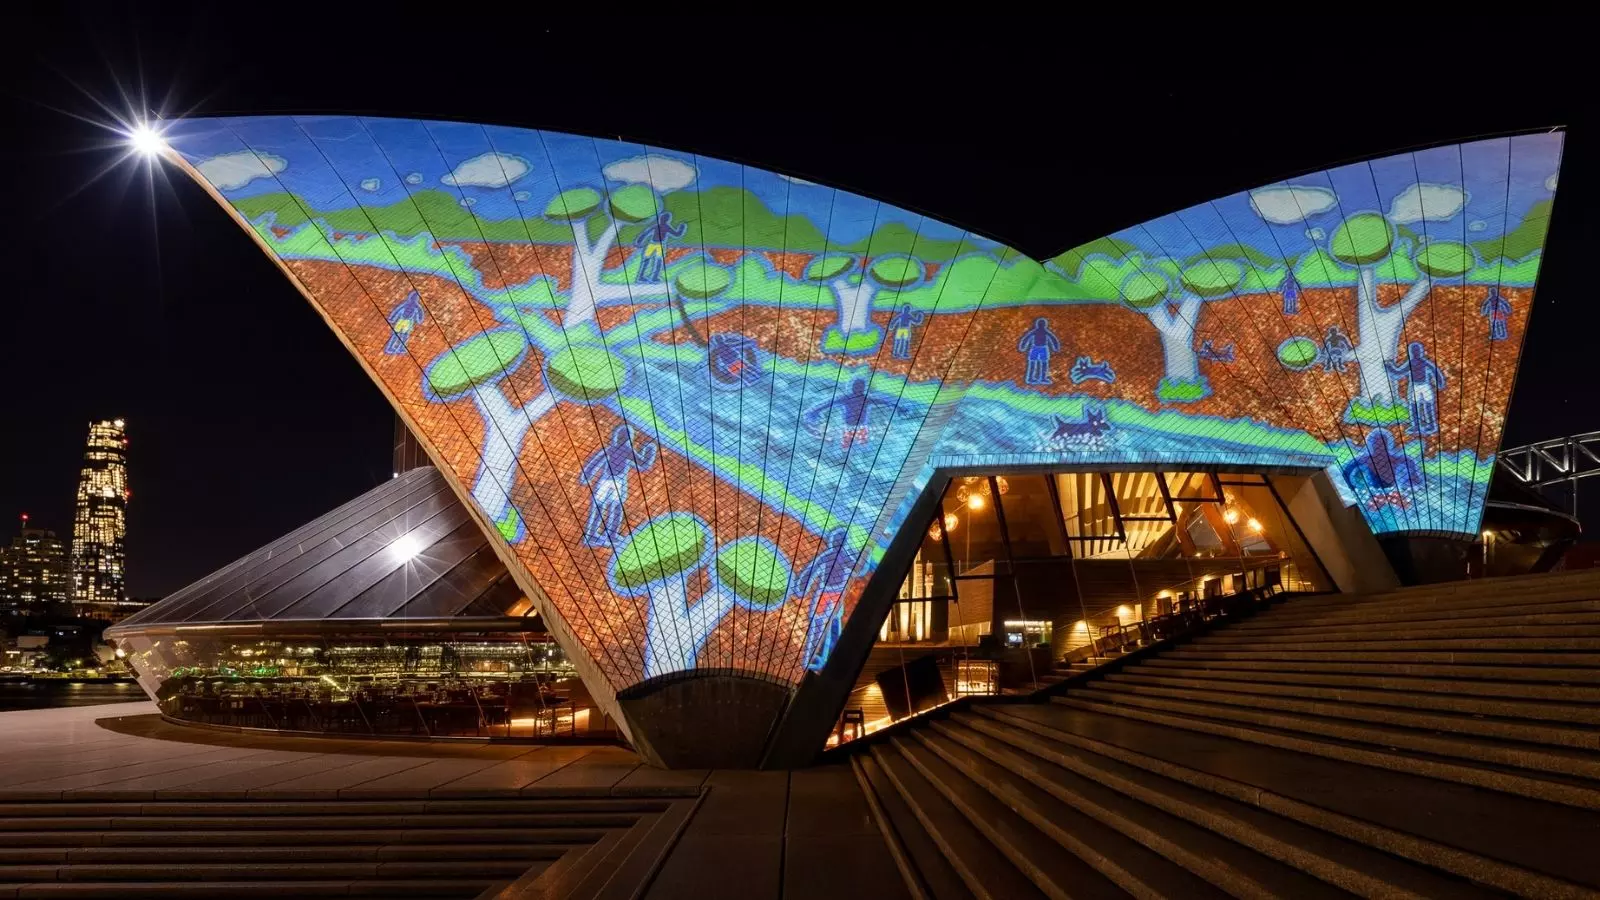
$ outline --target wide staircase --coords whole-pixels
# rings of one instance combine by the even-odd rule
[[[1238,897],[1598,897],[1600,885],[1600,570],[1397,590],[1381,594],[1299,597],[1155,654],[1069,681],[1038,702],[976,705],[878,739],[853,758],[859,779],[912,894],[923,898]]]
[[[260,801],[96,801],[0,802],[0,898],[129,898],[478,897],[515,883],[526,884],[560,860],[569,869],[591,849],[627,840],[635,825],[667,810],[670,800],[619,798],[518,798],[437,800],[423,796],[412,799]]]

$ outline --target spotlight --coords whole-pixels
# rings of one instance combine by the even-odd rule
[[[129,140],[134,150],[144,156],[156,156],[166,149],[167,145],[161,134],[146,123],[140,123],[134,127],[129,136]]]
[[[394,554],[396,562],[408,562],[416,557],[425,549],[422,539],[413,533],[406,533],[391,543],[390,547]]]

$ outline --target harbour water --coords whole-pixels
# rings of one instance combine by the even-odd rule
[[[76,682],[59,679],[44,679],[35,681],[0,681],[0,711],[97,705],[110,703],[142,701],[148,698],[133,681],[119,682]]]

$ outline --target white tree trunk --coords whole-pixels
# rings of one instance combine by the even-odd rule
[[[1187,297],[1182,301],[1177,312],[1173,313],[1166,304],[1160,304],[1146,311],[1146,316],[1156,328],[1161,339],[1164,361],[1165,376],[1178,382],[1196,382],[1200,376],[1197,355],[1193,345],[1197,321],[1203,302],[1199,297]]]
[[[616,242],[619,226],[615,221],[608,221],[607,226],[595,242],[590,243],[587,237],[587,220],[572,224],[574,239],[572,261],[571,285],[567,307],[562,321],[564,327],[594,321],[597,306],[621,302],[658,302],[666,299],[668,291],[667,284],[606,284],[600,281],[607,259]]]
[[[500,522],[511,505],[510,495],[521,447],[534,419],[540,417],[555,404],[549,392],[542,392],[522,408],[512,406],[496,383],[477,387],[472,394],[474,403],[484,420],[485,434],[480,465],[472,489],[472,497],[482,512],[494,522]]]
[[[870,283],[867,276],[863,274],[859,284],[852,285],[847,278],[834,279],[829,286],[834,295],[838,314],[838,328],[844,335],[869,330],[871,326],[870,316],[872,302],[877,291],[876,287]]]
[[[649,585],[649,606],[645,660],[645,679],[694,667],[699,651],[710,634],[734,606],[734,594],[714,581],[710,589],[690,608],[687,601],[687,583],[691,574],[687,572]]]
[[[1391,404],[1391,384],[1386,365],[1397,357],[1399,340],[1406,320],[1428,294],[1432,279],[1424,272],[1409,288],[1399,303],[1386,307],[1379,307],[1375,270],[1371,267],[1362,267],[1357,287],[1358,333],[1355,351],[1361,379],[1361,394],[1366,400]]]

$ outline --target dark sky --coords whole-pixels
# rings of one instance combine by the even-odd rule
[[[331,20],[317,4],[251,6],[237,19],[205,7],[93,5],[14,15],[0,80],[5,122],[4,318],[0,320],[0,361],[8,375],[0,433],[0,541],[23,510],[43,525],[67,532],[85,427],[92,417],[126,416],[131,434],[130,588],[135,596],[163,595],[388,478],[391,412],[305,301],[211,200],[184,179],[148,181],[102,126],[116,112],[149,108],[169,117],[220,113],[345,112],[487,121],[637,140],[765,166],[856,190],[986,233],[1038,257],[1221,194],[1352,159],[1473,136],[1565,125],[1570,131],[1548,251],[1506,435],[1511,444],[1600,428],[1600,406],[1585,388],[1596,372],[1594,287],[1579,283],[1579,268],[1594,258],[1597,137],[1590,48],[1563,47],[1550,20],[1523,34],[1500,20],[1455,35],[1387,21],[1344,35],[1298,30],[1276,19],[1260,26],[1178,26],[1165,38],[1144,21],[1097,26],[966,15],[947,29],[824,14],[719,25],[613,17],[602,22],[472,21],[466,9]]]

